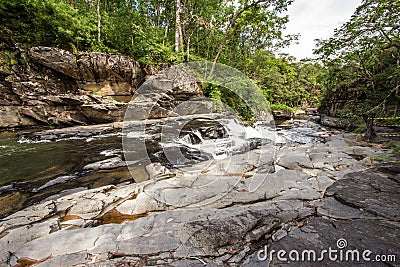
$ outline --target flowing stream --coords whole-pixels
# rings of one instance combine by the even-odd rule
[[[136,150],[139,146],[145,144],[147,154],[151,162],[159,162],[172,168],[196,163],[203,160],[224,158],[232,154],[244,152],[257,147],[264,143],[273,143],[276,147],[309,143],[324,142],[323,138],[311,136],[311,133],[325,130],[320,126],[308,120],[296,121],[289,127],[266,127],[260,124],[253,127],[242,125],[235,120],[226,120],[218,122],[206,119],[198,119],[181,126],[178,122],[161,122],[146,126],[145,134],[134,128],[130,129],[125,137],[129,140],[128,150],[125,156],[130,155],[125,159],[122,146],[122,131],[117,131],[100,135],[83,136],[71,138],[54,139],[35,141],[29,138],[29,134],[17,131],[13,132],[0,132],[0,217],[39,201],[52,198],[75,191],[111,184],[139,181],[144,180],[145,175],[143,151]],[[131,167],[129,172],[123,159],[128,160]],[[175,152],[179,152],[184,157],[174,158]],[[170,132],[173,137],[169,138],[164,129]]]

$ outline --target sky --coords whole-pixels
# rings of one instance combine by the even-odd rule
[[[289,20],[285,34],[301,34],[297,44],[294,43],[290,46],[281,50],[280,53],[286,53],[294,57],[298,60],[308,57],[313,57],[312,51],[315,47],[315,39],[325,39],[330,37],[333,35],[334,29],[340,27],[344,22],[348,21],[355,10],[357,6],[361,5],[361,0],[295,0],[288,9]]]

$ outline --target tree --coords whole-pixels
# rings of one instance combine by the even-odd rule
[[[181,12],[181,4],[180,0],[175,0],[175,52],[177,52],[179,51],[181,46],[182,46],[183,41],[182,36],[182,29],[180,16]]]
[[[291,0],[255,0],[251,1],[245,0],[237,9],[231,18],[226,29],[222,39],[218,46],[218,49],[213,61],[213,64],[209,75],[212,76],[215,70],[216,64],[221,55],[224,46],[231,31],[240,15],[247,10],[258,5],[262,3],[263,5],[263,11],[261,8],[260,11],[266,12],[270,7],[274,7],[273,12],[279,13],[284,10],[286,10],[287,6],[293,1]]]
[[[326,40],[318,40],[318,47],[315,51],[327,67],[329,73],[326,80],[326,90],[322,108],[334,115],[357,117],[367,114],[369,117],[373,116],[397,114],[399,105],[398,93],[400,85],[400,48],[398,11],[400,7],[400,2],[396,0],[363,0],[362,4],[357,8],[351,19],[334,32],[334,36]]]
[[[97,41],[100,45],[101,41],[101,21],[100,4],[100,0],[97,0],[97,10],[96,8],[97,12]]]

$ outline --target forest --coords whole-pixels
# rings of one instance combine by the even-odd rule
[[[284,35],[283,31],[289,19],[285,12],[294,0],[242,0],[236,1],[216,0],[22,0],[2,0],[0,4],[0,49],[6,53],[5,64],[24,63],[15,61],[16,44],[26,48],[39,45],[62,48],[75,53],[97,51],[121,54],[131,56],[145,66],[161,67],[166,64],[175,64],[187,61],[201,60],[222,63],[240,70],[254,81],[274,108],[291,110],[317,106],[321,112],[332,116],[358,118],[362,115],[375,116],[395,116],[399,114],[400,94],[400,61],[399,18],[400,2],[396,0],[363,0],[349,21],[337,28],[331,38],[317,41],[314,58],[299,61],[287,54],[277,54],[278,49],[296,41],[297,35]],[[205,85],[204,91],[210,96],[229,103],[235,110],[241,110],[243,104],[227,94],[224,89],[211,85]]]

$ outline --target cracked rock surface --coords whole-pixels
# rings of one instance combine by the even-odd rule
[[[222,160],[213,163],[203,162],[198,165],[177,170],[168,170],[157,164],[146,166],[150,177],[158,178],[137,183],[108,186],[81,191],[40,203],[17,212],[0,221],[0,266],[21,266],[25,265],[46,266],[204,266],[279,266],[287,265],[300,266],[312,266],[310,262],[283,261],[276,258],[262,260],[258,257],[260,250],[298,250],[307,249],[322,250],[331,247],[337,249],[336,243],[339,238],[346,238],[348,248],[362,250],[370,249],[375,254],[393,254],[399,257],[399,174],[398,157],[391,157],[369,169],[368,158],[375,154],[384,153],[381,149],[352,145],[345,134],[333,136],[327,143],[284,148],[278,150],[276,164],[285,168],[274,168],[272,156],[256,150],[249,151],[254,155],[262,155],[262,160],[251,162],[243,160],[243,155],[236,155],[231,158],[231,169],[227,172],[220,171],[226,162]],[[327,266],[337,266],[337,262],[324,259],[323,264]],[[202,173],[192,174],[193,167],[202,169]],[[397,265],[392,262],[385,262],[386,266]],[[383,266],[375,262],[370,266]],[[315,266],[322,266],[319,261]]]

